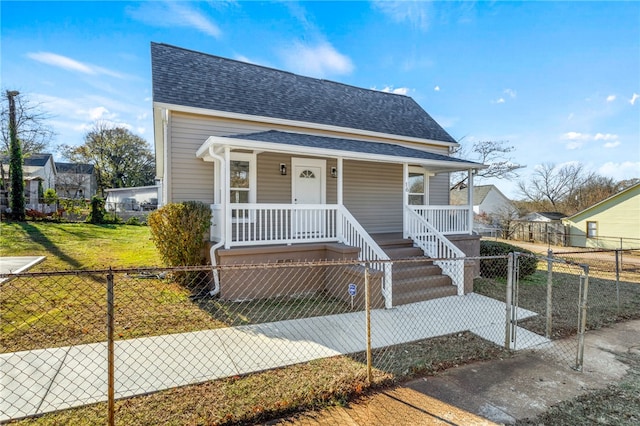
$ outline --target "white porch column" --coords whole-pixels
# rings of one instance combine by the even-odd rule
[[[341,157],[337,158],[337,168],[336,166],[337,174],[337,204],[339,205],[343,205],[343,159],[344,158]]]
[[[232,238],[232,223],[231,210],[229,198],[230,186],[230,147],[225,145],[224,154],[224,165],[221,170],[222,180],[222,186],[220,194],[221,196],[221,202],[223,206],[224,226],[224,233],[225,249],[229,249]]]
[[[473,197],[473,180],[474,170],[469,168],[468,173],[468,195],[469,221],[469,234],[471,235],[473,232],[473,225],[474,217],[473,204],[474,206]]]
[[[337,179],[336,183],[337,187],[336,191],[337,195],[336,203],[340,206],[344,206],[343,195],[343,158],[338,156],[336,165]],[[345,239],[343,233],[343,219],[342,215],[339,210],[336,219],[336,235],[339,241],[340,242],[344,243]]]
[[[403,204],[402,208],[403,220],[403,238],[408,238],[407,227],[407,218],[406,209],[409,203],[409,193],[408,195],[409,187],[409,167],[408,163],[403,163]]]

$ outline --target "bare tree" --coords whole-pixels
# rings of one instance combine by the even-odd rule
[[[492,141],[491,140],[475,142],[472,146],[469,153],[463,148],[459,149],[453,154],[457,156],[463,156],[467,159],[490,166],[488,168],[479,170],[475,177],[477,179],[489,178],[508,179],[516,179],[519,175],[518,170],[527,166],[513,162],[512,158],[509,154],[515,150],[515,147],[507,145],[507,141]],[[468,174],[461,172],[451,173],[451,188],[463,186],[468,178]]]
[[[583,168],[582,164],[576,163],[571,163],[561,166],[557,166],[552,163],[544,163],[536,168],[528,182],[522,181],[518,181],[518,186],[522,194],[526,199],[535,203],[543,204],[548,203],[556,210],[562,201],[579,187],[583,178]]]
[[[27,157],[31,154],[45,152],[48,148],[50,143],[55,135],[54,131],[45,122],[53,117],[50,114],[44,111],[41,103],[33,103],[23,95],[17,95],[15,98],[15,112],[16,130],[17,138],[20,143],[23,156]],[[3,104],[0,113],[0,123],[2,127],[1,135],[2,139],[2,145],[0,148],[1,153],[7,154],[10,150],[9,117],[9,108]]]
[[[526,202],[535,210],[558,211],[567,214],[573,214],[601,201],[618,192],[620,183],[616,183],[612,178],[605,177],[589,171],[580,163],[571,163],[559,166],[549,162],[538,166],[528,181],[519,181],[518,187]]]

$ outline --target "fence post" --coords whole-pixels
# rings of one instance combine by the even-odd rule
[[[586,328],[587,304],[589,265],[581,265],[583,272],[580,277],[580,289],[579,312],[578,337],[578,346],[576,358],[576,370],[583,371],[584,347],[584,343]]]
[[[552,301],[553,265],[553,253],[552,249],[548,249],[547,268],[547,292],[546,315],[546,336],[549,340],[551,338],[552,330],[552,313],[553,305]]]
[[[505,349],[510,350],[511,346],[512,306],[512,298],[513,270],[513,266],[514,262],[513,260],[514,254],[509,252],[508,257],[507,284],[506,289],[506,312],[505,335]]]
[[[365,274],[364,278],[365,284],[365,300],[366,322],[366,339],[367,373],[367,379],[370,386],[373,382],[372,377],[372,360],[371,337],[371,324],[370,319],[371,315],[370,287],[369,266],[367,263],[365,266]]]
[[[114,407],[115,392],[114,387],[114,337],[114,283],[113,274],[110,267],[109,273],[107,275],[107,352],[108,374],[108,387],[107,391],[108,403],[108,426],[115,426]]]

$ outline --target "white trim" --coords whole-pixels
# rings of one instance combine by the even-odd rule
[[[449,142],[398,135],[330,125],[277,118],[245,114],[222,111],[203,108],[191,107],[166,103],[154,102],[153,107],[172,109],[174,111],[215,117],[257,122],[319,130],[353,134],[371,137],[382,138],[396,140],[448,147],[457,147],[460,145],[455,142]]]
[[[406,185],[407,199],[405,204],[409,204],[408,200],[410,195],[414,194],[419,196],[419,193],[410,193],[410,188],[408,184],[408,180],[411,173],[417,174],[421,174],[423,177],[423,194],[422,192],[423,200],[423,205],[429,205],[429,190],[428,186],[429,180],[429,173],[424,167],[416,166],[409,166],[407,173],[407,187]]]
[[[321,171],[320,175],[321,193],[321,200],[320,204],[326,204],[326,160],[322,159],[315,159],[295,157],[291,157],[291,177],[292,181],[291,186],[291,204],[298,204],[295,202],[296,186],[296,179],[297,177],[295,171],[296,167],[303,166],[320,167]]]
[[[221,146],[230,146],[241,149],[270,151],[300,155],[301,154],[349,159],[364,161],[374,161],[392,163],[396,164],[405,162],[411,164],[415,164],[428,166],[430,170],[440,172],[457,171],[469,169],[470,163],[464,162],[423,159],[412,157],[401,157],[379,154],[345,151],[322,148],[315,148],[304,146],[295,146],[270,142],[248,140],[237,138],[225,138],[217,136],[210,136],[196,152],[198,158],[206,159],[209,155],[209,150],[214,149],[214,145]],[[477,164],[473,164],[473,169],[479,169],[486,168],[486,165]]]

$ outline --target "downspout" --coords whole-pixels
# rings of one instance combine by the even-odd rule
[[[217,268],[217,263],[215,253],[220,247],[224,246],[226,238],[226,223],[218,225],[221,226],[220,241],[210,247],[210,256],[214,281],[214,286],[209,293],[210,296],[217,296],[220,292],[220,285],[219,274]],[[224,175],[224,171],[225,163],[224,158],[215,153],[212,146],[209,149],[209,154],[217,161],[220,166],[220,180]],[[226,205],[226,189],[221,188],[220,200],[222,205]],[[223,216],[223,221],[226,221],[226,212]],[[214,200],[216,198],[214,194]]]

